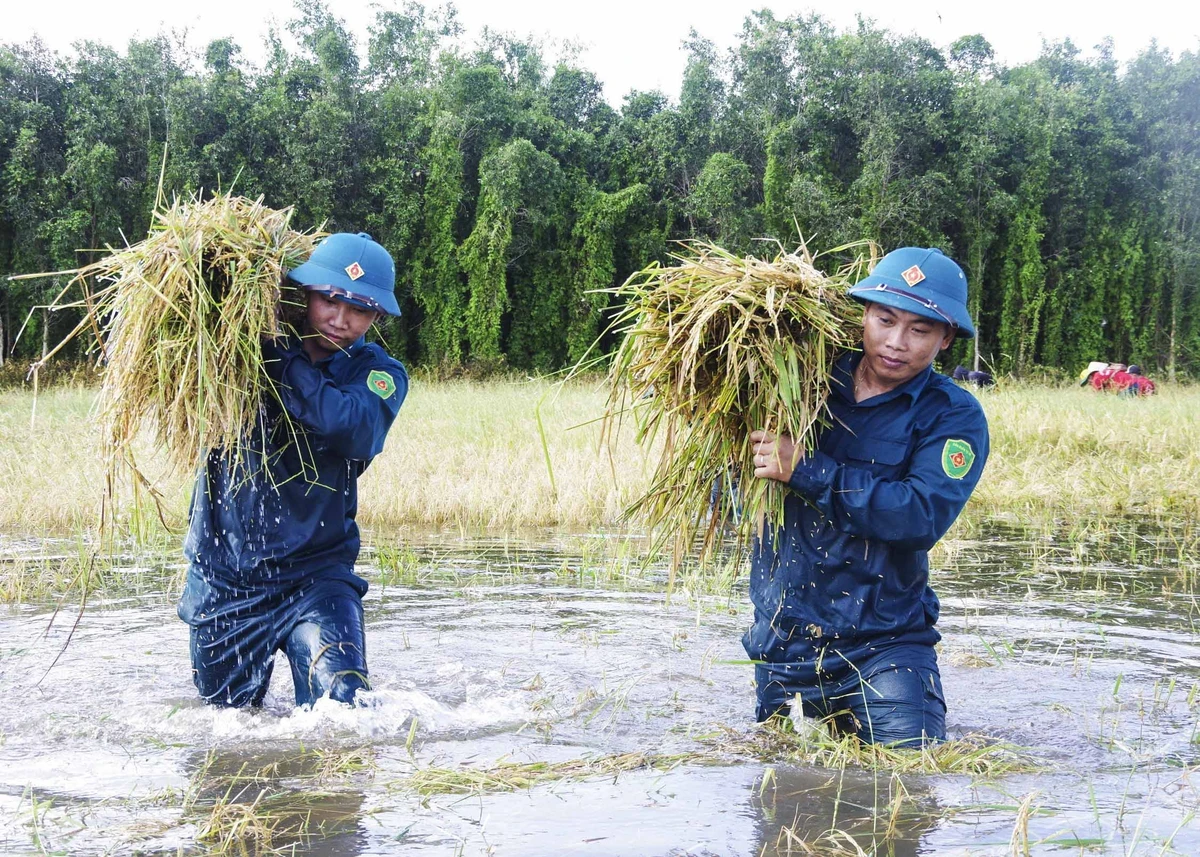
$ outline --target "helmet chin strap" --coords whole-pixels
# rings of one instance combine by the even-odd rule
[[[343,288],[332,285],[324,285],[322,286],[305,286],[308,290],[318,292],[333,297],[342,297],[358,303],[378,313],[388,314],[381,304],[369,297],[351,292]]]
[[[878,284],[869,288],[875,291],[880,291],[904,297],[917,303],[923,307],[934,312],[956,332],[959,327],[950,315],[940,308],[935,302],[914,293],[885,284]]]

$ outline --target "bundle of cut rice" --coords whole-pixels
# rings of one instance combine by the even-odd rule
[[[836,355],[856,344],[861,328],[861,311],[845,291],[863,274],[869,261],[860,256],[831,276],[820,272],[806,249],[780,254],[770,261],[735,256],[708,242],[686,242],[671,268],[652,264],[612,291],[626,302],[612,327],[624,335],[609,371],[605,432],[611,438],[626,411],[634,412],[639,443],[648,443],[661,433],[663,441],[648,491],[626,513],[644,520],[655,535],[655,547],[672,546],[675,568],[698,539],[701,564],[721,546],[725,521],[732,521],[741,545],[763,520],[781,521],[785,487],[778,481],[753,478],[751,432],[760,429],[793,437],[802,449],[810,449],[825,415],[831,367]]]
[[[103,373],[98,408],[111,476],[122,464],[134,464],[132,452],[134,440],[145,427],[153,431],[158,446],[173,464],[193,471],[214,447],[237,457],[265,395],[275,394],[263,371],[262,339],[287,332],[288,299],[281,304],[283,274],[307,259],[320,235],[290,229],[291,209],[275,210],[258,201],[222,193],[203,201],[193,199],[157,208],[146,240],[111,252],[78,271],[57,305],[85,307],[85,319],[59,347],[87,329],[94,334]],[[84,299],[67,303],[64,299],[76,285],[83,288]]]

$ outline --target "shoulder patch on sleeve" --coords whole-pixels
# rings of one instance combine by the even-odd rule
[[[965,477],[971,469],[976,456],[973,449],[968,441],[961,439],[948,439],[944,446],[942,454],[942,465],[945,472],[950,478],[961,479]]]
[[[395,382],[390,374],[381,370],[372,370],[369,374],[367,380],[368,389],[385,399],[389,397],[395,392],[396,388]]]

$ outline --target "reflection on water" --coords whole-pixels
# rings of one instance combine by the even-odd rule
[[[217,851],[223,846],[246,844],[253,850],[307,847],[313,841],[321,841],[320,853],[327,855],[358,855],[368,846],[359,826],[365,796],[361,790],[346,783],[354,780],[354,774],[369,764],[369,751],[301,751],[278,748],[262,753],[248,753],[241,749],[226,749],[192,753],[183,766],[190,783],[183,800],[184,815],[197,821],[196,838]]]
[[[1200,854],[1196,821],[1200,666],[1194,562],[1143,531],[1113,540],[1048,541],[997,529],[983,538],[947,544],[935,582],[943,601],[941,658],[952,734],[982,733],[1029,748],[1046,770],[983,782],[962,775],[916,776],[785,764],[716,751],[712,736],[753,729],[752,671],[738,643],[749,614],[743,596],[663,598],[660,585],[611,560],[603,539],[405,539],[401,548],[380,550],[367,603],[369,657],[375,689],[354,709],[323,701],[311,710],[292,709],[289,670],[280,670],[262,711],[227,711],[199,705],[189,676],[186,631],[163,592],[113,591],[90,608],[67,650],[40,684],[71,628],[68,621],[46,627],[52,604],[24,604],[0,612],[0,853],[199,853],[279,848],[306,854],[507,854],[532,855],[1011,854],[1014,842],[1035,854]],[[560,779],[517,791],[423,796],[408,781],[416,769],[482,770],[502,762],[557,763],[631,752],[696,754],[693,761],[665,772],[646,769],[602,778]]]
[[[766,786],[753,789],[749,800],[760,822],[757,840],[779,852],[803,854],[805,844],[832,851],[841,848],[847,853],[877,853],[905,857],[920,854],[922,835],[934,825],[942,814],[935,797],[927,785],[917,781],[907,783],[899,777],[852,770],[835,771],[775,768],[767,778]]]

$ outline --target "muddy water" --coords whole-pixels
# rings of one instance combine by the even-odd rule
[[[367,607],[369,659],[375,688],[353,709],[322,701],[312,711],[292,708],[289,671],[281,665],[263,711],[222,711],[197,703],[187,667],[187,635],[166,593],[111,595],[92,605],[52,670],[72,624],[59,620],[47,632],[50,604],[21,604],[0,610],[0,854],[189,854],[216,851],[220,840],[197,844],[209,819],[225,819],[230,830],[246,806],[273,831],[270,846],[306,854],[685,855],[865,854],[1200,854],[1200,823],[1194,817],[1200,783],[1200,638],[1194,569],[1140,535],[1129,547],[1098,552],[996,531],[984,539],[951,543],[935,583],[944,601],[942,666],[952,734],[980,733],[1026,748],[1042,770],[988,780],[965,775],[891,775],[760,760],[727,748],[752,730],[752,672],[738,641],[749,615],[743,596],[666,599],[654,585],[596,580],[587,570],[602,551],[578,539],[533,538],[517,545],[454,536],[414,539],[405,582],[386,583],[373,568]],[[416,770],[486,771],[501,762],[561,762],[633,752],[701,755],[674,767],[564,779],[520,790],[423,795],[412,788]],[[10,540],[0,554],[39,550]]]

